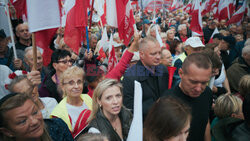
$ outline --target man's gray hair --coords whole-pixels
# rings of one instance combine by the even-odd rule
[[[24,51],[24,58],[28,59],[27,58],[27,56],[26,56],[29,51],[34,49],[33,48],[32,46],[28,46],[30,47],[26,47]],[[39,51],[42,55],[41,48],[37,47],[37,51]]]
[[[250,54],[250,45],[246,46],[242,49],[242,55],[245,54]]]
[[[245,43],[244,46],[249,46],[250,44],[250,38],[248,38]]]
[[[142,39],[139,44],[139,51],[141,51],[146,50],[144,49],[148,47],[148,42],[158,43],[158,42],[154,37],[148,36],[147,37]]]
[[[182,24],[178,26],[178,31],[182,30],[182,29],[187,27],[186,24]]]

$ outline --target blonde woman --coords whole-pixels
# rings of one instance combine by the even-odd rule
[[[52,112],[51,116],[61,118],[68,126],[74,138],[85,128],[87,124],[87,120],[90,115],[92,107],[92,99],[86,94],[82,94],[83,89],[84,77],[84,71],[80,68],[76,66],[74,66],[69,68],[61,74],[60,79],[60,87],[63,92],[63,99],[55,108]]]
[[[101,133],[106,136],[108,137],[109,141],[125,141],[128,135],[129,130],[132,118],[132,115],[129,110],[124,107],[123,108],[122,102],[123,98],[122,93],[122,85],[118,81],[111,79],[106,79],[101,82],[98,85],[94,91],[93,97],[93,106],[91,115],[88,121],[89,121],[89,132],[94,133]]]
[[[215,102],[214,108],[214,112],[216,116],[216,117],[211,124],[212,134],[212,141],[219,141],[224,140],[225,135],[223,135],[223,131],[225,131],[227,130],[227,126],[231,124],[239,121],[244,118],[242,110],[242,103],[241,99],[237,97],[230,94],[225,94],[218,97]]]

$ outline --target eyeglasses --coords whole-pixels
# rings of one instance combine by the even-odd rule
[[[56,62],[61,63],[65,64],[69,63],[73,64],[75,61],[72,59],[68,60],[60,60]]]
[[[83,81],[81,80],[79,80],[76,82],[72,80],[70,81],[62,84],[67,84],[71,86],[75,86],[77,84],[78,85],[82,85],[83,83]]]

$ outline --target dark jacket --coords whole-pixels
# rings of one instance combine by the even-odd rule
[[[108,137],[109,141],[122,141],[122,140],[112,126],[101,110],[99,110],[96,115],[96,119],[95,117],[90,123],[87,128],[89,128],[93,127],[99,130],[100,132]],[[133,117],[130,111],[127,109],[123,107],[122,106],[120,113],[119,112],[119,117],[121,121],[122,130],[123,138],[124,141],[127,139],[130,127],[132,121],[132,117]]]
[[[249,141],[250,139],[250,134],[249,136],[250,131],[249,127],[247,127],[245,122],[243,120],[235,118],[229,117],[219,120],[219,121],[211,130],[212,135],[215,137],[216,141]]]
[[[239,82],[242,77],[247,74],[250,74],[250,67],[245,61],[242,57],[240,57],[236,58],[236,59],[231,66],[227,71],[227,75],[231,90],[233,91],[231,92],[238,92],[239,90]]]
[[[205,44],[207,44],[208,43],[215,29],[210,29],[208,25],[207,27],[204,27],[203,29]]]
[[[46,119],[44,120],[45,124],[45,126],[47,130],[49,133],[49,134],[53,141],[72,141],[74,140],[70,131],[67,126],[64,122],[64,121],[59,118],[54,118],[50,119]]]
[[[42,83],[40,88],[39,89],[39,96],[42,97],[52,97],[56,99],[58,103],[62,100],[62,96],[61,95],[58,91],[57,86],[52,79],[52,75],[48,74],[50,75],[45,76],[45,77]]]
[[[134,82],[135,80],[141,83],[143,96],[142,98],[143,100],[143,119],[145,119],[148,112],[152,105],[163,93],[167,88],[168,86],[168,74],[167,70],[165,66],[161,65],[156,66],[155,70],[155,74],[152,74],[149,70],[145,68],[141,61],[140,60],[137,64],[130,68],[128,70],[125,74],[122,82],[123,86],[123,93],[124,97],[123,102],[126,107],[130,109],[133,109],[134,101]]]

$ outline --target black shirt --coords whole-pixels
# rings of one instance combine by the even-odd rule
[[[169,95],[177,98],[181,100],[191,107],[192,113],[192,120],[191,122],[189,136],[187,140],[190,141],[203,141],[206,127],[208,120],[211,107],[212,103],[212,92],[210,88],[208,87],[206,87],[206,88],[202,94],[199,97],[193,98],[183,93],[178,84],[177,86],[170,90],[168,90],[164,92],[164,96],[168,96]]]

